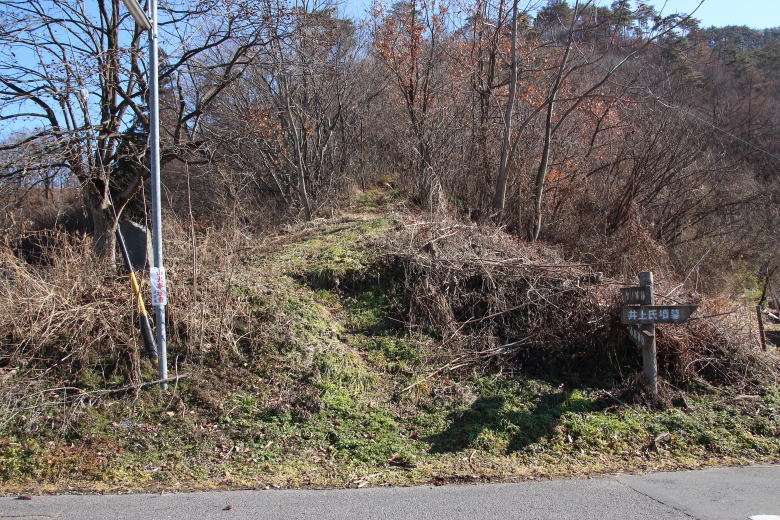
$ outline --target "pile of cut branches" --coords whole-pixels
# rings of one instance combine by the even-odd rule
[[[481,364],[539,374],[604,382],[624,380],[638,372],[641,358],[619,321],[619,282],[607,280],[589,265],[566,262],[556,250],[544,244],[522,242],[498,229],[447,222],[416,222],[399,227],[386,244],[392,262],[400,264],[404,277],[405,300],[408,304],[408,327],[440,338],[443,356],[451,366]],[[728,330],[704,319],[683,327],[671,327],[659,336],[658,347],[662,378],[676,386],[703,379],[711,384],[760,384],[776,374],[777,360],[747,348],[729,336]]]

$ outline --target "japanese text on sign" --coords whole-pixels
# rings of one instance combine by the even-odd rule
[[[642,286],[634,287],[623,288],[620,290],[625,303],[632,304],[650,304],[650,291],[648,287]]]
[[[150,269],[151,291],[151,304],[154,306],[162,306],[167,305],[167,288],[165,272],[164,268],[153,267]]]
[[[694,305],[658,306],[642,305],[644,306],[625,306],[621,308],[621,321],[626,324],[676,323],[681,323],[687,321],[691,315],[698,307]]]
[[[638,346],[642,347],[647,346],[652,338],[651,334],[649,335],[637,326],[631,326],[628,331],[630,337]]]

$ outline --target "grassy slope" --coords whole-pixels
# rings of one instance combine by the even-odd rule
[[[381,266],[380,254],[366,241],[394,227],[394,217],[372,211],[381,195],[368,194],[363,213],[310,226],[279,241],[276,246],[247,253],[242,276],[231,277],[229,291],[251,309],[251,318],[232,321],[244,339],[211,363],[185,362],[181,369],[193,374],[167,395],[154,388],[135,395],[112,395],[68,415],[68,430],[46,429],[46,420],[61,428],[63,420],[54,409],[32,433],[12,424],[0,434],[0,491],[22,491],[175,489],[284,486],[353,486],[450,481],[578,476],[617,471],[637,471],[780,460],[780,392],[776,389],[763,397],[731,395],[725,390],[689,394],[687,406],[658,411],[639,406],[621,406],[598,389],[467,369],[430,375],[445,358],[431,338],[408,335],[392,314],[397,302],[393,274]],[[172,345],[173,355],[184,352],[184,346]]]

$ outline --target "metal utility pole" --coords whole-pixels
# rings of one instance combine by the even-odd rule
[[[160,169],[159,106],[158,41],[157,0],[149,0],[149,10],[151,25],[149,44],[149,54],[150,126],[151,170],[152,204],[153,238],[153,268],[156,272],[156,276],[152,276],[153,293],[158,292],[151,298],[156,309],[156,330],[159,364],[159,378],[163,380],[168,378],[167,361],[167,350],[165,318],[167,299],[167,291],[163,258],[162,219]],[[167,390],[167,383],[162,383],[163,390]]]
[[[123,0],[123,2],[130,13],[138,25],[142,30],[150,30],[151,26],[150,19],[143,10],[137,0]]]
[[[149,0],[149,14],[144,13],[137,0],[122,0],[140,28],[149,31],[149,114],[151,169],[153,243],[153,261],[150,275],[152,290],[151,304],[156,307],[156,336],[159,360],[158,365],[159,377],[162,381],[168,378],[167,363],[167,350],[165,320],[165,309],[167,302],[167,292],[165,272],[163,262],[162,218],[160,173],[159,104],[158,38],[157,10],[157,0]],[[167,390],[167,383],[161,383],[163,390]]]

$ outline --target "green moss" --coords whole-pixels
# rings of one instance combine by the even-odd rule
[[[323,289],[315,291],[314,297],[317,302],[322,304],[330,308],[340,308],[341,304],[339,296],[335,292],[328,290]]]
[[[404,200],[400,191],[393,189],[380,189],[378,188],[365,191],[358,198],[358,203],[362,209],[369,211],[376,211],[387,208],[393,205],[403,204]]]
[[[343,282],[350,283],[360,277],[370,263],[371,257],[370,253],[354,248],[345,248],[342,243],[321,249],[319,259],[308,270],[306,274],[306,281],[312,287],[330,289],[339,287]]]
[[[401,323],[392,319],[393,301],[392,303],[393,294],[379,285],[372,285],[344,296],[342,300],[346,314],[345,318],[346,326],[353,332],[365,332],[375,334],[385,334],[389,331],[398,330]]]
[[[182,384],[177,393],[187,408],[170,408],[171,397],[155,391],[146,393],[131,408],[109,402],[72,418],[76,432],[68,438],[4,436],[0,448],[0,478],[5,482],[70,480],[120,483],[124,486],[171,485],[178,482],[222,482],[226,478],[258,479],[301,478],[324,464],[332,476],[321,482],[334,484],[354,473],[367,474],[386,469],[388,460],[408,461],[457,473],[458,460],[479,460],[485,476],[509,463],[511,467],[560,468],[562,461],[573,468],[606,467],[617,469],[640,460],[690,465],[712,457],[728,457],[732,460],[771,460],[780,454],[780,431],[777,420],[778,393],[773,391],[747,410],[722,405],[717,396],[694,397],[689,409],[654,410],[638,406],[617,407],[595,398],[597,392],[586,389],[565,389],[548,382],[493,376],[443,380],[433,385],[438,389],[424,404],[397,406],[382,389],[383,384],[354,351],[324,349],[309,360],[310,377],[294,379],[295,394],[310,392],[312,397],[306,406],[281,400],[266,390],[224,391],[213,396],[222,403],[225,411],[213,416],[192,399],[194,384]],[[379,340],[366,349],[406,357],[403,344]],[[425,472],[410,477],[426,480]],[[468,464],[465,471],[476,471]]]
[[[358,230],[363,233],[381,233],[389,230],[396,224],[393,220],[381,217],[377,218],[374,218],[361,223],[357,227]]]
[[[738,286],[742,288],[744,292],[744,296],[753,304],[757,304],[760,298],[762,290],[762,285],[756,273],[753,272],[744,267],[742,267],[735,272],[734,277]]]
[[[385,219],[379,218],[360,223],[350,230],[341,232],[323,244],[308,253],[310,259],[305,272],[305,279],[308,285],[314,288],[333,289],[358,283],[366,276],[366,272],[374,263],[378,255],[378,251],[365,245],[366,238],[383,232],[389,229],[393,223]]]
[[[2,440],[4,441],[0,445],[0,482],[24,479],[33,477],[38,471],[40,466],[39,455],[40,448],[37,439],[23,439],[13,436]]]
[[[393,222],[384,218],[375,219],[350,221],[321,230],[317,237],[288,246],[284,252],[279,255],[272,261],[273,265],[280,267],[288,274],[300,278],[311,287],[317,289],[335,289],[361,280],[366,271],[374,262],[378,251],[366,245],[367,240],[392,228]]]
[[[352,356],[333,353],[319,356],[316,365],[318,376],[314,387],[319,391],[314,413],[301,414],[294,411],[265,407],[259,395],[235,394],[231,402],[231,413],[222,420],[234,435],[241,433],[242,440],[253,435],[250,443],[253,459],[260,461],[289,457],[297,452],[322,451],[337,459],[350,464],[380,464],[394,454],[405,450],[405,441],[400,435],[398,424],[388,408],[366,399],[371,395],[370,389],[379,383],[361,367],[360,360]]]
[[[579,390],[561,391],[536,382],[526,384],[500,378],[480,378],[474,381],[473,387],[477,397],[468,407],[455,410],[447,416],[448,428],[428,438],[433,450],[439,452],[457,451],[465,449],[484,449],[489,439],[491,452],[501,452],[522,450],[539,442],[552,433],[554,428],[564,416],[583,412],[596,406],[594,400],[586,397]],[[539,395],[530,396],[540,390],[544,392]]]
[[[365,352],[367,361],[380,370],[394,374],[399,373],[411,374],[419,367],[427,353],[426,342],[421,340],[404,336],[369,336],[358,334],[353,336],[351,342],[354,347],[361,351]]]
[[[99,387],[104,381],[103,376],[95,368],[89,367],[84,367],[79,372],[76,381],[79,386],[86,389],[94,389]]]

